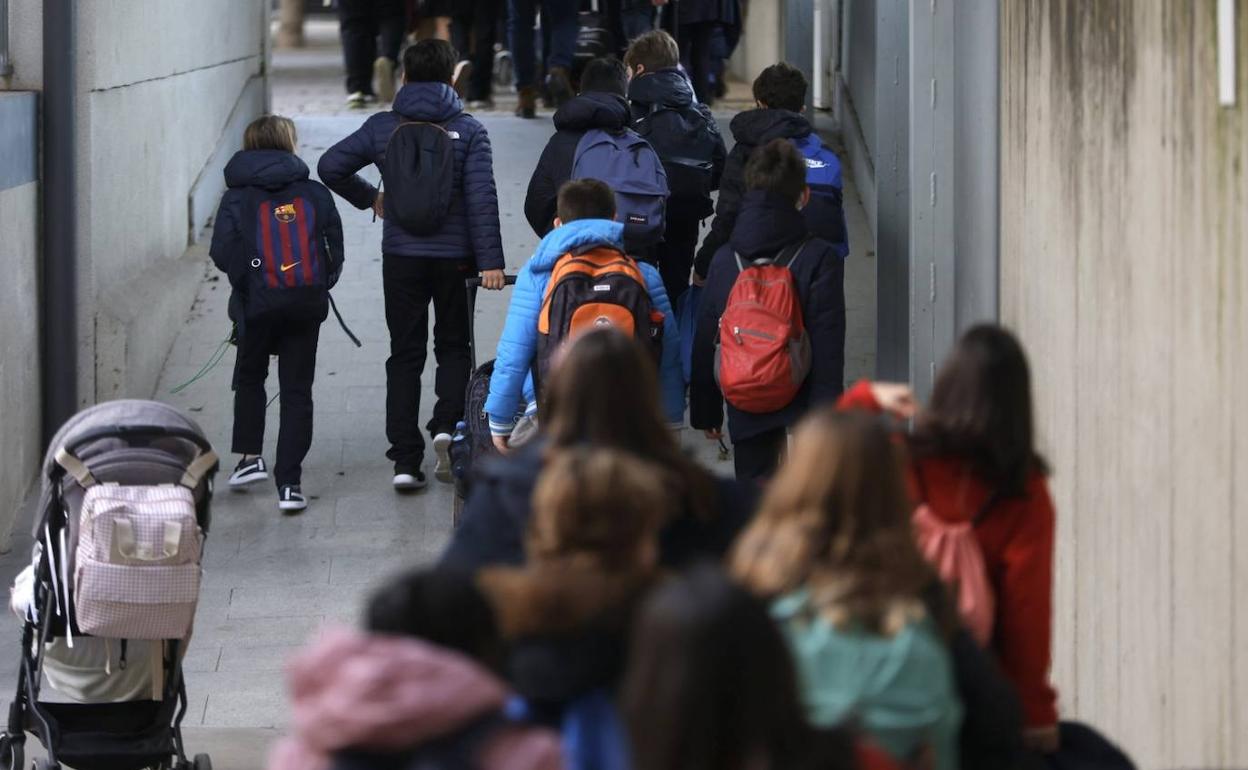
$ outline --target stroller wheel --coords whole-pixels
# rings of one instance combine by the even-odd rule
[[[212,763],[208,754],[199,754],[194,757],[192,766],[194,770],[212,770]]]
[[[54,763],[47,759],[35,759],[32,765],[33,770],[60,770],[60,766],[58,763]]]
[[[5,733],[0,738],[0,767],[4,770],[23,770],[24,764],[24,740],[14,738]]]

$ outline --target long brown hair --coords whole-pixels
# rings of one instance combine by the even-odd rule
[[[909,443],[913,458],[951,454],[966,458],[983,481],[1007,496],[1024,495],[1029,476],[1036,472],[1048,474],[1048,464],[1035,449],[1031,381],[1027,358],[1017,338],[1001,326],[985,324],[973,327],[962,336],[940,370],[928,406],[920,415]]]
[[[768,487],[759,513],[736,545],[731,560],[733,573],[758,595],[774,596],[804,587],[811,591],[812,604],[833,623],[857,621],[875,632],[891,632],[923,609],[923,597],[936,577],[917,549],[910,521],[910,508],[900,468],[899,449],[879,420],[858,413],[839,413],[828,407],[809,416],[798,428],[789,458]]]
[[[625,450],[650,461],[667,472],[669,479],[664,481],[661,473],[656,476],[655,485],[667,483],[681,504],[675,507],[703,518],[714,515],[715,490],[712,477],[682,452],[665,420],[659,404],[659,383],[653,360],[633,338],[612,329],[596,329],[576,339],[564,353],[544,385],[539,424],[550,445],[550,451],[581,444]]]

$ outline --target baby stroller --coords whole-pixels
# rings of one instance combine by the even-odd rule
[[[493,359],[478,366],[475,336],[475,314],[476,296],[481,284],[481,278],[475,277],[466,280],[469,318],[469,342],[472,371],[466,391],[464,419],[457,425],[451,446],[452,475],[454,486],[452,524],[457,527],[468,492],[468,487],[473,464],[484,457],[497,454],[492,442],[487,416],[483,410],[489,391],[489,385],[494,366]],[[505,285],[515,285],[516,277],[508,274],[505,278]]]
[[[23,769],[26,733],[37,736],[48,756],[33,763],[34,770],[56,770],[64,763],[80,770],[211,770],[207,754],[188,761],[179,729],[188,705],[181,663],[198,599],[203,535],[208,530],[212,480],[219,461],[198,425],[171,406],[151,401],[119,400],[86,409],[69,420],[52,440],[42,465],[43,481],[34,535],[37,542],[33,573],[33,598],[25,612],[19,678],[5,733],[0,734],[0,768]],[[127,645],[147,645],[152,672],[145,699],[104,702],[51,702],[41,698],[42,679],[59,664],[49,651],[71,649],[76,639],[80,650],[93,643],[120,653],[120,669],[126,669]],[[112,678],[117,665],[99,672]]]

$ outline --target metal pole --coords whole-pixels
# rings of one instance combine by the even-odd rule
[[[0,77],[9,77],[14,73],[10,56],[9,39],[9,15],[8,0],[0,0]]]
[[[43,426],[45,441],[49,440],[62,423],[76,411],[78,406],[77,377],[78,362],[77,281],[76,57],[76,21],[75,0],[46,0],[44,5],[43,30],[44,105],[43,116],[43,265],[41,307],[42,324]]]

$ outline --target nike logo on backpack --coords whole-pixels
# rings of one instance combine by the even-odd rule
[[[282,272],[286,272],[298,265],[302,260],[289,264],[284,264],[280,265],[280,269]]]

